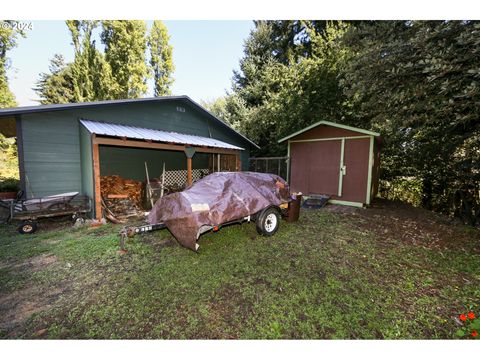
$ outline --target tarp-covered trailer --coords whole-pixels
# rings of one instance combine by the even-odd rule
[[[122,231],[123,236],[132,236],[139,233],[161,229],[166,227],[182,245],[195,251],[199,248],[197,241],[200,235],[211,230],[217,231],[220,227],[231,224],[254,220],[259,233],[266,236],[272,236],[278,229],[281,217],[290,199],[289,185],[278,175],[250,172],[216,172],[198,181],[184,191],[171,194],[158,200],[148,217],[149,225],[131,228],[126,228]]]

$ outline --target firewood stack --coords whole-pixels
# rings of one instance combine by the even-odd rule
[[[142,182],[123,178],[117,175],[112,175],[110,176],[101,176],[100,182],[101,194],[109,210],[115,214],[115,216],[135,215],[141,212],[142,204]]]

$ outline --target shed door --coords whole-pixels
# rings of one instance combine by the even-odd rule
[[[343,177],[342,196],[342,200],[364,203],[366,202],[366,198],[368,178],[368,172],[370,140],[369,138],[364,138],[360,139],[345,139],[344,162],[346,173]]]
[[[305,194],[318,194],[337,195],[338,193],[341,153],[341,148],[342,144],[341,140],[329,140],[325,141],[319,141],[292,143],[290,152],[291,160],[291,187],[293,191],[300,191]]]

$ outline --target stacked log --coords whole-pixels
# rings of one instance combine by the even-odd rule
[[[142,208],[142,182],[129,179],[125,179],[117,175],[112,175],[110,176],[101,176],[100,181],[101,194],[109,210],[117,216],[134,215],[140,213]]]

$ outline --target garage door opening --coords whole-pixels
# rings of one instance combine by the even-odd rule
[[[154,203],[163,195],[183,190],[187,185],[187,172],[185,156],[184,152],[169,150],[161,150],[104,145],[99,145],[100,176],[100,190],[104,207],[112,212],[116,218],[135,216],[151,209],[152,202]],[[192,157],[192,183],[213,172],[209,167],[210,160],[214,154],[198,153]]]
[[[157,184],[169,185],[171,191],[180,191],[197,180],[215,171],[237,171],[241,169],[240,152],[242,148],[214,139],[191,135],[167,132],[158,130],[138,128],[123,125],[102,123],[88,120],[79,120],[91,134],[95,216],[99,220],[102,216],[102,209],[109,211],[106,201],[112,201],[122,204],[127,208],[127,212],[138,212],[149,208],[145,203],[145,185],[151,181]]]

